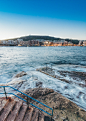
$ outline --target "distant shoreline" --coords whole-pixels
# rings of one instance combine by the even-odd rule
[[[86,47],[86,46],[21,46],[9,45],[11,46],[7,45],[9,46],[6,45],[2,46],[4,45],[0,45],[0,47]]]

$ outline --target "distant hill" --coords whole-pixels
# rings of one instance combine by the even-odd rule
[[[37,35],[39,36],[34,35],[30,35],[28,36],[19,37],[22,39],[27,40],[39,39],[50,40],[54,41],[52,40],[60,40],[62,38],[57,38],[49,36],[41,36]]]
[[[38,36],[32,35],[27,36],[19,37],[25,41],[37,39],[52,40],[52,41],[55,40],[60,41],[61,40],[65,40],[69,42],[72,42],[74,44],[78,44],[79,42],[79,40],[67,39],[58,38],[49,36],[42,36],[36,35]]]
[[[70,42],[72,42],[74,44],[78,44],[79,42],[79,40],[70,39],[68,38],[66,39],[53,37],[49,36],[44,36],[34,35],[30,35],[28,36],[24,36],[17,38],[11,39],[14,40],[19,39],[23,39],[25,41],[39,39],[50,40],[51,41],[58,40],[56,41],[64,40]]]

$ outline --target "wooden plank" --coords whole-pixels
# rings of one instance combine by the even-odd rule
[[[16,117],[17,115],[18,117],[18,113],[20,109],[20,108],[22,105],[22,101],[18,102],[17,101],[13,110],[9,116],[8,117],[6,121],[15,121]]]
[[[38,110],[35,110],[35,111],[31,120],[32,121],[38,121]]]
[[[22,107],[18,116],[15,121],[23,121],[23,119],[27,109],[27,105],[22,105]]]
[[[15,105],[15,101],[9,101],[9,102],[6,107],[5,107],[3,112],[0,117],[0,121],[5,121],[8,115],[11,111],[14,105]]]
[[[32,114],[33,112],[33,108],[30,107],[29,110],[28,109],[26,113],[23,121],[31,121]]]
[[[0,100],[0,114],[1,116],[1,112],[5,106],[9,103],[9,100],[3,99],[5,100],[1,99],[3,100]]]
[[[44,114],[40,114],[39,117],[39,121],[44,121]]]

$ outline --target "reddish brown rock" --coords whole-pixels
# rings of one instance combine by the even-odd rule
[[[29,89],[23,92],[30,96],[38,100],[52,108],[53,108],[53,119],[56,121],[63,121],[67,120],[68,121],[72,121],[74,119],[76,121],[85,121],[86,119],[86,111],[85,111],[79,107],[74,103],[57,92],[56,93],[53,89],[45,88],[36,88],[32,89]],[[36,101],[30,100],[31,102],[32,103],[41,108],[49,112],[50,114],[51,112],[51,110],[40,104],[35,102]],[[17,94],[20,96],[26,99],[27,98],[22,95]]]

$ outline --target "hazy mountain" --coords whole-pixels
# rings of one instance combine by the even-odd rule
[[[58,41],[63,40],[74,43],[74,44],[78,44],[79,42],[79,40],[70,39],[68,38],[66,39],[53,37],[51,36],[44,36],[34,35],[31,35],[27,36],[23,36],[18,38],[14,38],[11,40],[22,39],[25,41],[32,40],[41,39],[53,41],[56,40]]]

